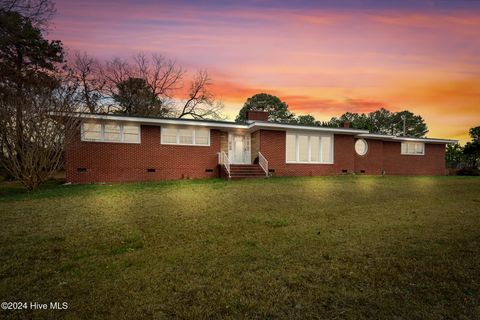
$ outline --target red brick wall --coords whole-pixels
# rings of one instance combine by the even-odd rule
[[[350,135],[334,135],[334,164],[286,164],[285,160],[286,154],[286,132],[280,131],[260,130],[260,152],[265,156],[269,163],[269,169],[275,169],[274,175],[281,176],[303,176],[332,175],[341,174],[343,170],[347,170],[350,174],[354,169],[354,155],[353,151],[354,145],[354,138]]]
[[[383,142],[383,163],[384,169],[387,175],[446,175],[445,154],[445,144],[425,144],[425,155],[421,156],[413,155],[401,155],[401,142]]]
[[[360,173],[361,170],[365,170],[365,174],[381,174],[384,169],[386,175],[446,175],[445,156],[445,145],[441,144],[425,144],[425,155],[421,156],[413,155],[401,155],[401,143],[399,142],[372,140],[367,139],[368,147],[368,153],[364,156],[360,156],[355,153],[355,172]]]
[[[368,146],[367,152],[364,156],[360,156],[353,150],[354,155],[355,159],[355,173],[359,173],[363,170],[365,174],[373,175],[377,175],[382,174],[383,166],[383,141],[366,139]],[[354,140],[357,141],[357,139]]]
[[[217,165],[220,148],[220,131],[211,129],[211,143],[210,147],[165,145],[160,144],[160,126],[141,126],[141,144],[108,143],[98,142],[82,142],[78,131],[76,141],[66,147],[66,169],[67,181],[75,183],[108,182],[139,181],[152,180],[214,177],[218,175]],[[334,135],[334,164],[285,164],[285,149],[286,135],[285,131],[260,130],[260,151],[268,159],[270,169],[274,169],[277,176],[308,176],[341,174],[344,169],[350,173],[365,170],[365,174],[381,174],[383,169],[387,175],[446,175],[445,162],[445,145],[425,144],[425,156],[401,155],[401,142],[384,142],[376,140],[367,140],[369,150],[365,156],[357,156],[354,149],[355,138],[351,135]],[[77,168],[86,168],[87,172],[79,172]],[[157,172],[146,172],[150,168],[154,168]],[[206,172],[205,169],[213,169],[213,172]]]
[[[264,121],[268,121],[269,113],[264,111],[254,111],[250,110],[246,112],[246,116],[247,120],[255,120]]]
[[[74,183],[109,182],[138,181],[152,180],[213,177],[217,175],[218,153],[220,149],[220,131],[211,129],[211,143],[210,147],[196,146],[187,146],[165,145],[160,144],[160,126],[145,126],[141,125],[141,144],[110,143],[98,142],[81,142],[79,131],[75,142],[66,147],[66,173],[67,181]],[[76,168],[86,168],[87,172],[78,172]],[[155,168],[157,172],[147,172],[147,168]],[[212,173],[205,172],[206,169],[213,169]]]
[[[425,156],[401,155],[401,142],[388,142],[368,139],[368,153],[364,156],[357,155],[354,148],[355,138],[350,135],[334,135],[334,164],[285,164],[285,153],[286,133],[282,131],[274,131],[260,130],[260,151],[268,159],[270,169],[275,169],[275,176],[308,176],[341,174],[344,169],[350,173],[354,172],[360,173],[363,169],[365,174],[380,175],[384,169],[387,175],[445,175],[445,144],[425,144]]]

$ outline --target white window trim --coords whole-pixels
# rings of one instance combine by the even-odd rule
[[[367,155],[369,150],[368,142],[364,139],[360,138],[362,139],[357,139],[355,142],[354,147],[355,151],[358,156],[362,156],[362,157]],[[356,146],[358,142],[359,141],[363,141],[365,144],[365,152],[362,154],[358,153],[356,147]]]
[[[89,122],[83,122],[81,125],[81,141],[86,142],[110,143],[117,143],[136,144],[140,144],[141,142],[141,125],[139,124],[125,123],[117,123],[120,127],[120,141],[105,141],[104,135],[105,133],[105,124],[108,124],[106,123],[97,123],[95,124],[100,124],[100,140],[90,139],[86,139],[84,136],[84,124]],[[133,142],[129,141],[124,141],[124,125],[133,126],[138,127],[138,141]]]
[[[196,130],[200,128],[191,127],[193,131],[193,143],[191,144],[179,143],[180,139],[179,130],[182,129],[190,129],[190,127],[169,127],[171,129],[175,129],[176,131],[176,143],[166,142],[163,141],[163,132],[164,126],[163,126],[161,127],[160,128],[160,143],[164,145],[175,145],[188,146],[205,147],[209,147],[211,144],[211,132],[210,128],[207,128],[208,132],[208,144],[197,144],[195,143],[196,139]],[[205,130],[205,128],[201,128],[201,129]]]
[[[285,158],[286,164],[334,164],[334,134],[318,134],[304,133],[290,132],[286,132],[286,135],[290,134],[296,136],[295,141],[295,147],[296,159],[299,159],[299,149],[298,137],[299,135],[308,136],[308,158],[311,159],[311,146],[310,142],[311,136],[317,136],[320,138],[319,149],[319,153],[320,161],[287,161],[287,147],[285,143]],[[323,161],[322,144],[322,138],[327,136],[331,138],[331,161]]]
[[[425,154],[425,143],[421,142],[401,142],[401,155],[414,156],[424,156]],[[424,152],[420,153],[416,153],[416,146],[415,149],[414,147],[415,151],[414,153],[408,153],[408,146],[404,149],[407,150],[407,152],[403,152],[404,148],[403,147],[404,144],[422,144],[423,146],[422,151]]]

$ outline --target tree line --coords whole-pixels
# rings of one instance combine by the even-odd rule
[[[384,108],[368,113],[357,113],[347,112],[338,117],[334,117],[327,121],[321,121],[317,120],[311,115],[296,115],[289,110],[288,104],[277,97],[266,93],[261,93],[248,98],[238,115],[236,121],[246,121],[246,112],[250,110],[265,111],[269,113],[269,121],[310,126],[341,127],[347,121],[351,128],[368,130],[373,133],[401,136],[418,137],[424,137],[429,130],[423,118],[407,110],[396,112],[392,112]]]

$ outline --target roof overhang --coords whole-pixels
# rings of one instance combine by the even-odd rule
[[[200,121],[196,120],[159,118],[149,117],[128,116],[107,114],[100,114],[78,113],[77,116],[85,119],[89,119],[109,121],[116,121],[140,123],[146,125],[174,125],[197,126],[228,130],[247,130],[251,132],[259,129],[272,130],[280,130],[284,131],[289,130],[332,133],[343,134],[350,134],[352,135],[364,133],[368,133],[368,130],[362,130],[342,128],[317,127],[311,126],[289,125],[290,124],[273,123],[262,121],[249,121],[245,124],[240,124],[232,122],[222,121],[212,121],[204,120]]]
[[[110,121],[133,122],[148,125],[158,125],[162,124],[171,125],[176,125],[197,126],[215,128],[248,129],[250,125],[239,124],[224,122],[219,122],[211,121],[213,122],[206,121],[170,119],[162,118],[139,117],[135,116],[134,117],[113,115],[93,114],[82,113],[77,115],[80,117],[86,119],[90,119]]]
[[[77,113],[76,116],[86,119],[90,119],[110,121],[133,122],[148,125],[175,125],[196,126],[227,130],[245,130],[250,132],[261,129],[265,130],[298,131],[321,132],[338,134],[355,135],[356,138],[361,138],[388,141],[405,141],[420,142],[436,144],[454,144],[459,142],[456,140],[425,138],[415,138],[391,136],[392,135],[373,134],[366,130],[355,129],[305,126],[266,122],[267,121],[248,121],[244,124],[239,124],[234,122],[222,121],[217,121],[180,119],[162,118],[116,115],[104,114]]]
[[[285,124],[272,123],[263,121],[255,121],[253,124],[256,129],[277,130],[290,130],[318,132],[334,133],[341,134],[349,134],[353,135],[365,133],[368,133],[368,130],[364,130],[344,128],[317,127],[311,126],[305,126]]]
[[[389,141],[395,141],[399,142],[406,141],[417,142],[421,142],[435,144],[454,144],[458,143],[458,140],[443,139],[429,138],[423,138],[403,137],[387,135],[375,134],[366,133],[364,134],[360,134],[356,135],[356,138],[372,139],[376,140]]]

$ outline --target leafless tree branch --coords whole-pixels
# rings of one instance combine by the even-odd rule
[[[23,16],[29,18],[35,26],[41,29],[45,28],[56,13],[55,4],[50,0],[0,0],[0,9],[8,11],[15,11],[19,13]]]
[[[78,82],[81,95],[81,101],[91,113],[101,112],[101,102],[104,98],[102,92],[105,86],[105,81],[101,75],[101,66],[97,59],[85,53],[75,52],[71,66],[72,71]]]
[[[188,97],[184,103],[178,116],[178,118],[188,117],[189,116],[195,119],[204,119],[209,118],[220,119],[221,115],[220,114],[224,107],[222,102],[215,102],[213,93],[210,91],[211,81],[206,70],[200,70],[194,77],[190,85],[188,93]]]

